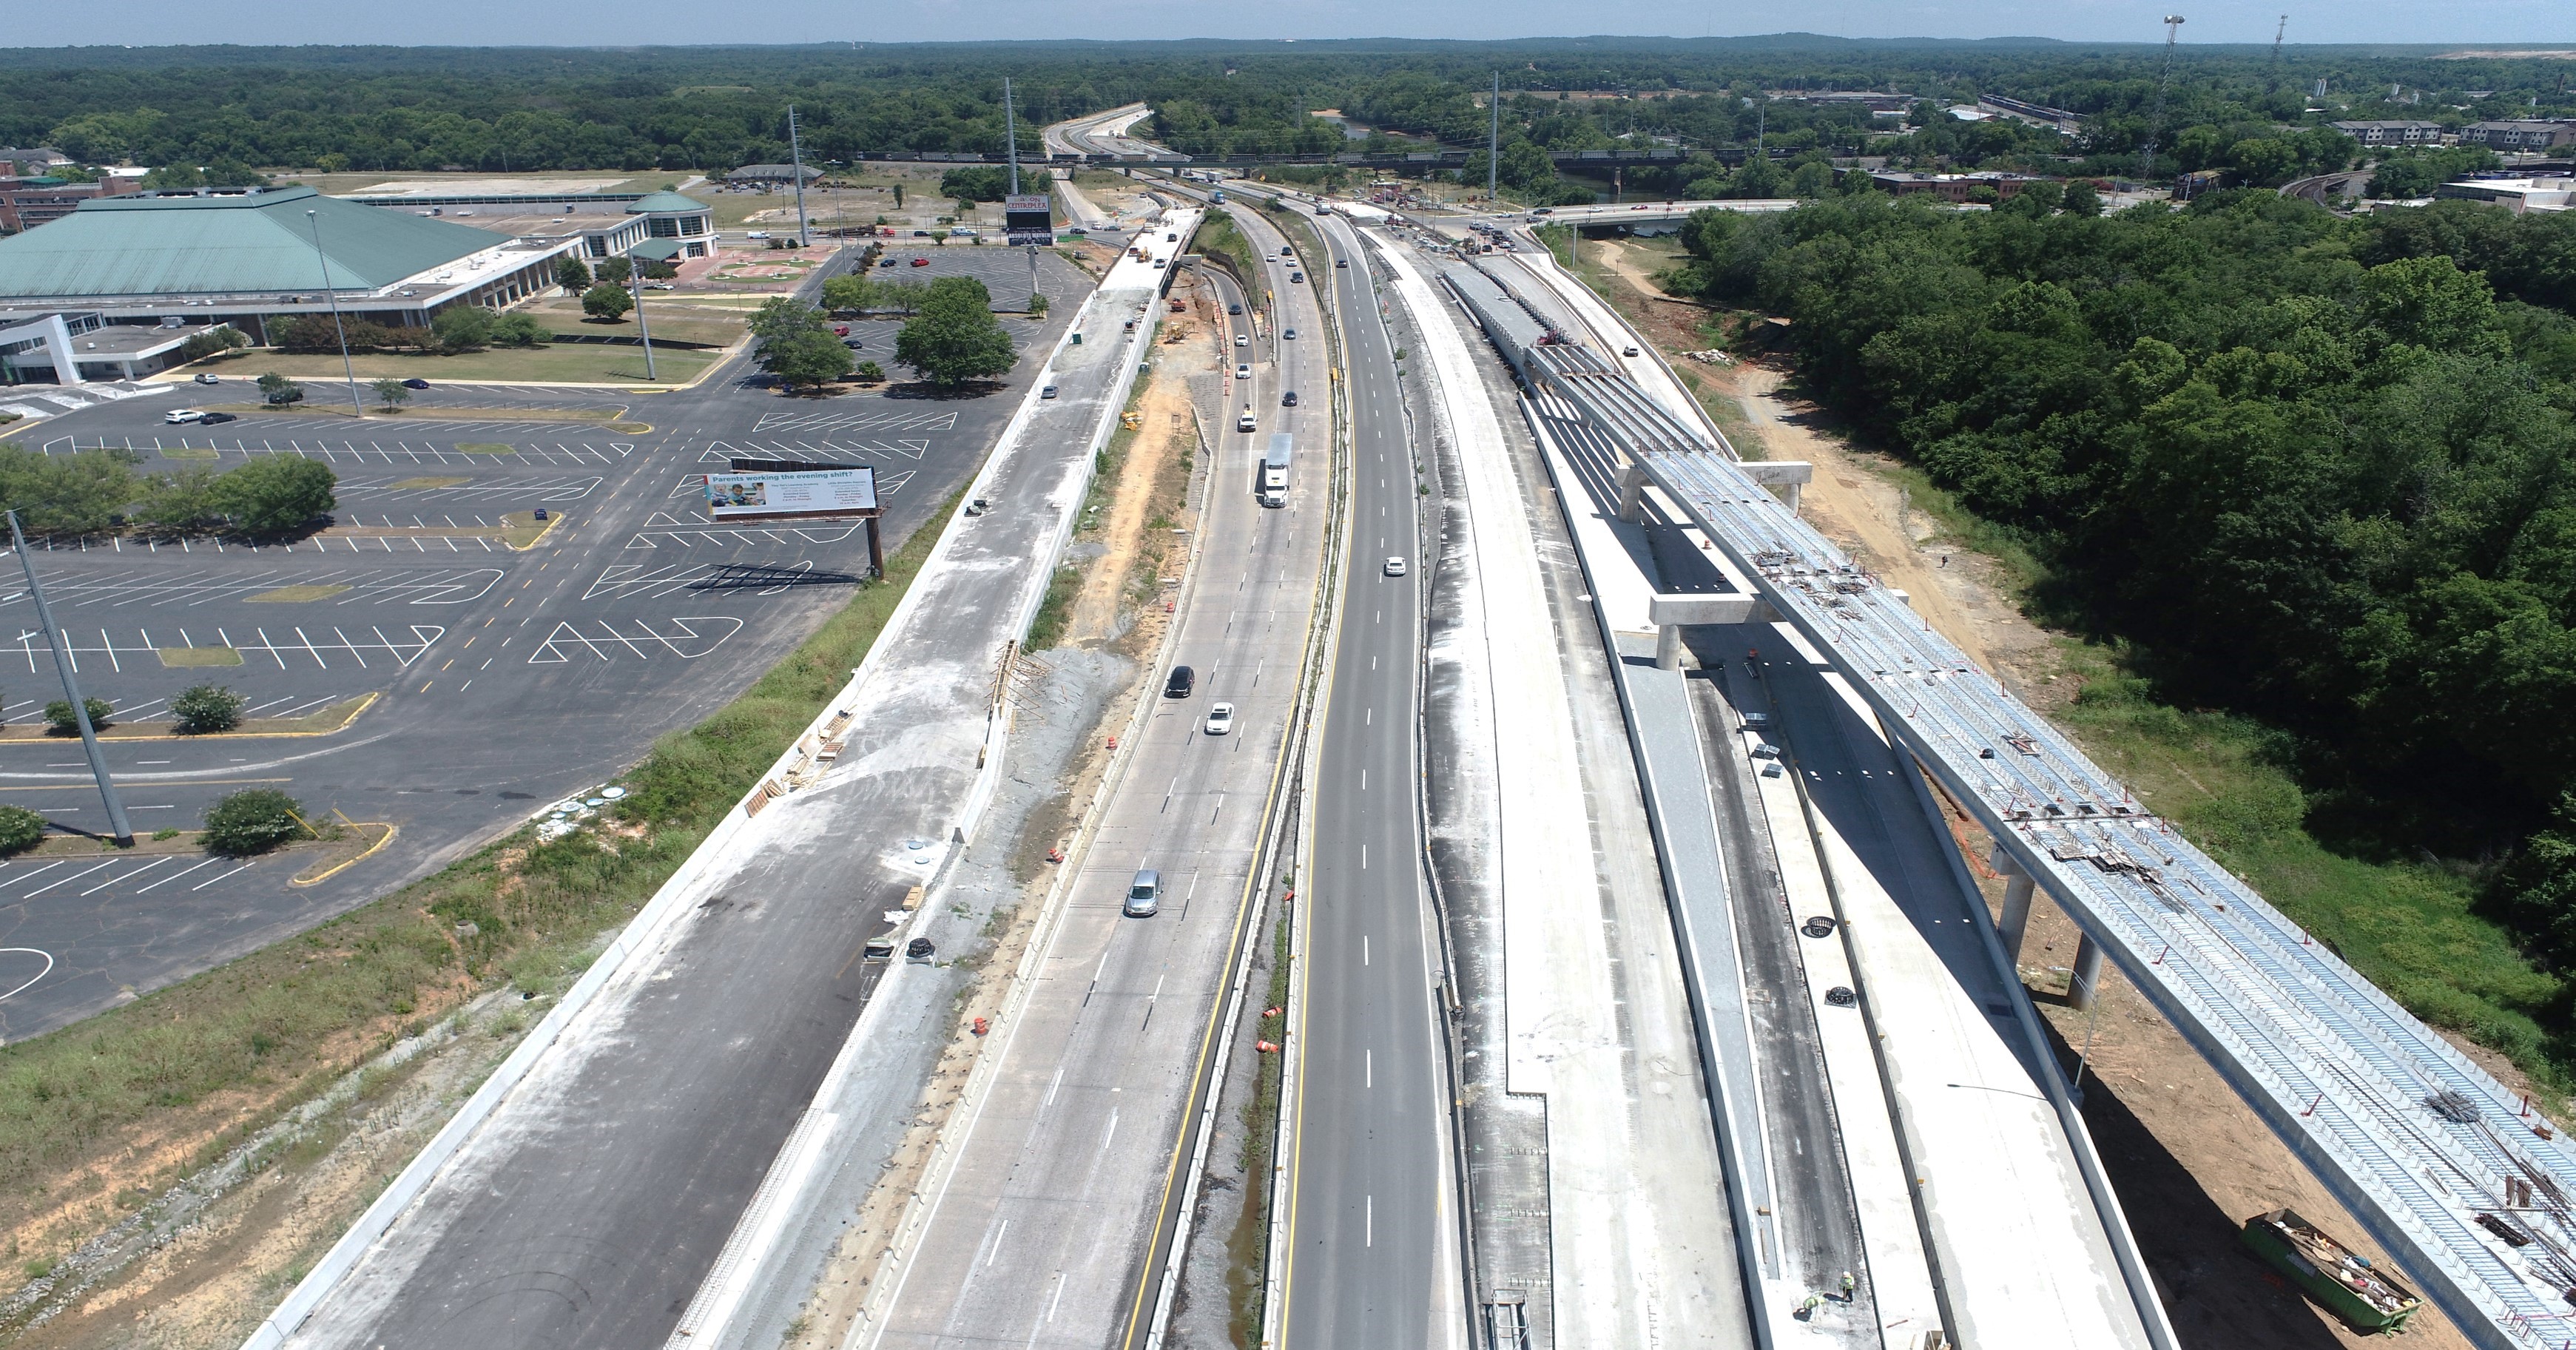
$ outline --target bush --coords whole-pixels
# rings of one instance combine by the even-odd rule
[[[558,260],[555,272],[556,283],[569,293],[578,294],[592,285],[592,273],[582,260],[576,257],[567,256]]]
[[[874,361],[864,361],[859,364],[854,372],[859,380],[868,383],[882,383],[886,378],[886,373],[880,364]]]
[[[177,729],[181,734],[206,734],[230,730],[238,726],[247,705],[246,697],[224,686],[206,684],[187,688],[173,700],[171,705]]]
[[[282,791],[271,789],[248,789],[223,796],[209,807],[204,818],[203,842],[211,851],[236,856],[257,854],[309,832],[299,819],[303,815],[301,805]]]
[[[584,312],[592,318],[613,322],[620,321],[625,314],[633,308],[633,299],[622,286],[604,282],[591,288],[581,296]]]
[[[59,735],[77,735],[80,729],[71,704],[68,700],[55,700],[45,706],[43,714],[52,732]],[[83,698],[82,705],[94,730],[103,729],[109,725],[114,709],[107,701],[96,698]]]
[[[478,305],[466,304],[453,306],[440,312],[433,317],[431,325],[440,351],[447,353],[459,353],[481,349],[489,343],[493,334],[494,317],[491,311]]]
[[[12,806],[0,806],[0,853],[16,853],[32,847],[41,841],[47,829],[47,821],[40,814],[22,807]]]
[[[500,316],[493,324],[490,339],[494,346],[525,348],[541,345],[551,340],[551,334],[538,319],[526,313],[511,313]]]

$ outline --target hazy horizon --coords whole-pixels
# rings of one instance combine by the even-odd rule
[[[1756,37],[1791,31],[1860,39],[2049,38],[2077,42],[2161,41],[2162,4],[1891,3],[1880,0],[1823,0],[1802,10],[1795,28],[1722,22],[1714,8],[1695,31],[1669,5],[1610,0],[1583,9],[1585,33],[1565,33],[1566,8],[1523,0],[1425,0],[1394,7],[1336,1],[1211,13],[1202,6],[1159,2],[1092,12],[1029,0],[929,0],[862,11],[820,0],[777,0],[759,9],[760,38],[781,45],[836,41],[891,43],[1088,38],[1119,41],[1183,38],[1230,40],[1445,39],[1462,41],[1585,37]],[[532,23],[526,7],[492,0],[460,0],[438,8],[434,24],[392,9],[289,0],[231,9],[146,0],[104,11],[49,9],[23,14],[0,47],[248,45],[571,46],[759,45],[737,29],[703,32],[704,7],[670,0],[576,0]],[[2303,14],[2289,8],[2287,41],[2294,44],[2576,45],[2576,10],[2538,0],[2469,0],[2438,7],[2367,0]],[[2269,43],[2285,6],[2233,13],[2195,12],[2185,5],[2185,44]]]

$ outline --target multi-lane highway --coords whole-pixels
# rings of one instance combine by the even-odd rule
[[[1314,843],[1305,873],[1298,976],[1303,982],[1289,1195],[1281,1320],[1287,1345],[1297,1347],[1446,1345],[1465,1329],[1457,1298],[1455,1190],[1447,1173],[1448,1077],[1433,998],[1441,966],[1421,869],[1415,727],[1421,646],[1419,530],[1413,444],[1367,253],[1345,221],[1317,219],[1329,253],[1311,279],[1329,279],[1343,352],[1352,432],[1352,537],[1312,801]]]
[[[1320,311],[1306,286],[1288,284],[1277,233],[1255,219],[1245,229],[1272,257],[1249,297],[1218,273],[1218,295],[1244,313],[1215,316],[1222,422],[1206,426],[1211,456],[1198,508],[1197,538],[1170,639],[1127,759],[1077,854],[1027,1000],[999,1031],[1002,1065],[987,1096],[947,1137],[959,1160],[932,1184],[929,1217],[887,1295],[862,1315],[862,1346],[1145,1345],[1183,1202],[1228,974],[1252,932],[1256,857],[1283,784],[1330,514],[1332,422]],[[1291,434],[1298,448],[1284,506],[1262,507],[1253,494],[1261,451],[1275,433]],[[1121,916],[1132,878],[1150,867],[1165,890],[1152,917]],[[1167,666],[1190,666],[1196,685],[1185,698],[1163,693]],[[1233,728],[1210,736],[1204,722],[1215,703],[1234,705]],[[1159,348],[1177,362],[1205,359],[1207,347]],[[1242,432],[1234,419],[1247,407],[1258,425]]]

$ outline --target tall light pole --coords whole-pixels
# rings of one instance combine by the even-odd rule
[[[1019,164],[1016,147],[1015,118],[1010,79],[1005,77],[1004,84],[1006,127],[1006,140],[1009,168],[1009,194],[1020,195],[1020,181]]]
[[[1499,71],[1493,73],[1489,103],[1488,208],[1490,211],[1497,194],[1499,134]]]
[[[799,224],[799,247],[810,247],[810,233],[807,221],[797,116],[795,106],[790,104],[788,110],[791,141],[791,167],[795,182],[795,191]]]
[[[649,321],[646,316],[644,302],[644,276],[641,264],[630,247],[625,256],[629,264],[629,283],[633,291],[635,306],[646,364],[648,381],[658,380],[649,333]]]
[[[49,608],[39,583],[14,509],[7,516],[13,545],[20,558],[31,597],[82,740],[86,757],[101,792],[112,835],[118,844],[131,847],[134,838],[123,804],[115,789],[64,647],[57,643]]]
[[[319,236],[318,213],[308,208],[306,213],[321,271],[324,292],[330,306],[355,416],[364,417],[363,405],[354,378],[354,369],[346,340],[345,329],[336,301],[336,294],[330,279],[327,256]]]

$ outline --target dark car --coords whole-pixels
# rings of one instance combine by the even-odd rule
[[[1180,665],[1172,668],[1166,683],[1165,694],[1166,698],[1183,699],[1190,697],[1195,685],[1195,672],[1190,666]]]
[[[1285,391],[1282,397],[1282,407],[1298,407],[1298,394],[1294,391]]]
[[[228,422],[238,420],[236,415],[222,412],[208,412],[198,419],[198,424],[202,426]]]
[[[1229,316],[1239,316],[1242,312],[1242,306],[1238,303],[1230,303],[1227,307],[1227,312]]]
[[[402,381],[402,386],[407,389],[418,390],[427,390],[430,386],[426,380],[415,377]]]
[[[877,265],[880,268],[890,269],[897,266],[897,260],[892,258],[882,258]]]
[[[1292,271],[1289,278],[1290,283],[1303,283],[1305,280],[1304,274],[1300,271]]]
[[[911,963],[932,964],[935,958],[935,946],[929,938],[915,937],[907,943],[905,951],[906,960]]]

